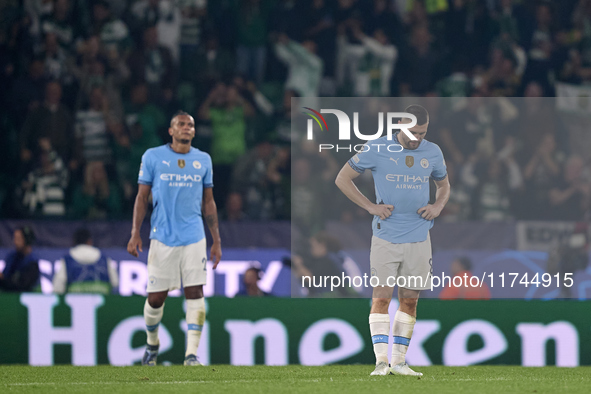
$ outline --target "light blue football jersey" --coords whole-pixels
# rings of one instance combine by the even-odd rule
[[[408,150],[398,146],[390,147],[391,152],[387,149],[389,145],[398,144],[398,132],[393,139],[389,141],[384,137],[368,142],[362,153],[358,153],[350,159],[348,163],[355,171],[362,173],[367,169],[371,170],[374,180],[377,203],[389,204],[395,206],[392,215],[384,220],[375,215],[372,224],[374,236],[392,243],[404,243],[421,242],[427,239],[429,229],[433,226],[433,220],[425,220],[417,213],[418,209],[427,205],[429,200],[429,178],[442,181],[447,175],[446,166],[440,147],[424,139],[416,150]]]
[[[212,163],[209,154],[192,147],[187,154],[176,153],[169,144],[147,150],[142,157],[142,162],[139,173],[138,183],[152,186],[153,212],[151,218],[151,225],[150,238],[155,239],[169,246],[178,246],[187,245],[198,242],[205,237],[204,227],[202,217],[202,200],[204,188],[209,188],[213,187]]]

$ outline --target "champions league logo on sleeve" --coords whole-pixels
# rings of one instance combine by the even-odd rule
[[[362,134],[359,129],[359,112],[353,112],[353,131],[356,137],[361,140],[370,141],[380,138],[384,130],[384,117],[386,117],[386,132],[388,142],[392,140],[393,131],[400,131],[404,133],[413,141],[417,141],[417,138],[408,130],[417,124],[416,116],[410,113],[402,112],[390,112],[386,113],[382,112],[378,112],[378,129],[376,133],[371,135]],[[308,107],[303,107],[312,113],[305,113],[312,118],[307,120],[307,140],[314,140],[313,135],[314,123],[316,123],[322,132],[329,131],[328,126],[323,114],[332,114],[337,117],[338,125],[338,137],[339,141],[351,141],[351,122],[349,117],[345,112],[335,109],[321,109],[320,112]],[[380,146],[384,146],[390,152],[400,152],[404,149],[399,143],[385,144],[371,144],[319,144],[319,152],[326,150],[345,150],[350,152],[354,151],[360,153],[373,149],[380,150]],[[410,119],[411,123],[397,123],[397,119]]]

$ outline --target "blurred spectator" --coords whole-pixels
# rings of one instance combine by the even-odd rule
[[[45,17],[41,21],[41,31],[44,35],[53,34],[57,37],[57,41],[62,49],[69,51],[73,49],[74,41],[78,37],[78,32],[75,31],[74,24],[72,20],[71,4],[70,0],[55,0],[53,6],[53,12]]]
[[[243,221],[247,219],[247,217],[243,210],[243,200],[241,194],[236,192],[232,192],[228,194],[224,210],[221,215],[221,219],[230,222],[238,222]]]
[[[35,58],[30,61],[27,75],[23,75],[15,79],[12,85],[12,90],[9,103],[13,111],[13,117],[16,122],[15,126],[19,129],[22,127],[22,123],[25,119],[28,112],[38,107],[44,98],[45,86],[47,81],[44,74],[44,64],[42,58]]]
[[[577,84],[588,81],[591,77],[591,1],[587,0],[579,0],[572,15],[574,28],[571,34],[573,42],[568,54],[569,57],[564,64],[561,77],[564,81]]]
[[[268,18],[269,22],[269,31],[273,32],[273,34],[283,33],[297,41],[299,41],[303,38],[304,30],[302,27],[306,25],[306,22],[308,9],[303,9],[309,5],[307,3],[295,0],[280,0],[275,2],[274,6],[271,11]]]
[[[585,162],[580,156],[570,156],[565,164],[562,175],[558,179],[554,187],[549,191],[550,211],[552,215],[551,219],[577,221],[584,217],[591,206],[591,185],[584,178],[583,170],[584,172]]]
[[[238,90],[239,94],[247,100],[251,105],[255,109],[261,114],[267,116],[271,116],[274,110],[273,105],[257,87],[254,82],[246,80],[242,76],[237,76],[233,78],[233,83]]]
[[[275,46],[276,56],[288,66],[288,76],[284,89],[296,91],[300,97],[317,97],[321,81],[323,66],[323,62],[316,54],[316,44],[310,40],[304,41],[301,45],[291,40],[285,35],[281,33]]]
[[[137,181],[137,174],[143,153],[148,149],[163,144],[162,136],[166,135],[168,141],[168,130],[167,119],[159,107],[148,102],[148,89],[146,84],[142,83],[132,86],[130,101],[125,104],[125,115],[124,120],[128,133],[119,138],[115,147],[117,171],[124,193],[126,200],[134,197]]]
[[[48,138],[41,138],[39,142],[40,151],[38,159],[38,166],[31,171],[22,183],[23,205],[28,211],[30,215],[41,217],[52,217],[64,216],[66,212],[65,201],[66,188],[68,184],[68,171],[59,155],[54,151]]]
[[[488,162],[488,166],[484,180],[480,183],[477,204],[479,209],[476,215],[476,219],[484,221],[501,221],[510,219],[510,207],[509,192],[507,182],[507,177],[504,171],[503,165],[499,160],[493,159]]]
[[[217,36],[213,34],[209,34],[204,40],[203,46],[197,49],[194,56],[190,60],[190,65],[182,69],[181,73],[183,80],[193,81],[197,81],[199,85],[197,89],[206,89],[212,86],[217,82],[232,74],[234,67],[234,59],[232,54],[226,49],[219,46],[219,40]],[[204,96],[206,92],[201,93]]]
[[[57,36],[55,33],[47,33],[45,37],[44,45],[42,51],[42,55],[44,59],[45,75],[51,80],[59,80],[59,81],[72,83],[72,77],[68,69],[68,54],[63,48],[58,45]]]
[[[112,152],[110,145],[110,127],[112,127],[109,117],[109,104],[101,87],[93,87],[89,96],[89,107],[85,110],[79,110],[76,114],[76,135],[81,151],[78,151],[79,159],[86,161],[101,161],[107,164],[111,164]]]
[[[142,32],[149,27],[156,27],[158,32],[158,43],[169,50],[175,64],[179,63],[179,57],[180,45],[185,45],[187,41],[179,42],[187,39],[187,32],[193,48],[197,48],[201,41],[201,28],[198,18],[196,23],[190,21],[188,25],[183,24],[189,19],[191,21],[196,14],[196,6],[201,6],[198,12],[201,16],[205,14],[205,0],[190,0],[186,1],[166,0],[138,0],[131,7],[131,13],[133,17],[129,24],[134,36],[137,37],[136,41],[140,41]]]
[[[265,141],[260,143],[236,161],[233,171],[231,184],[233,189],[245,197],[245,210],[246,214],[250,219],[259,220],[268,220],[273,219],[271,191],[269,188],[267,175],[269,163],[274,154],[274,148],[269,142]]]
[[[299,278],[303,276],[310,276],[316,278],[316,283],[318,283],[318,279],[327,276],[340,276],[344,274],[352,277],[357,276],[361,277],[361,272],[354,261],[341,252],[342,246],[336,238],[332,237],[325,232],[321,231],[308,239],[308,243],[299,249],[292,258],[292,269],[294,274]],[[325,296],[355,296],[356,292],[353,288],[341,287],[335,288],[334,294],[330,294],[330,286],[320,286],[318,287],[314,286],[308,288],[309,295],[314,296],[324,295]]]
[[[453,278],[458,277],[462,278],[461,286],[457,287],[449,284],[440,292],[439,297],[440,299],[449,300],[457,299],[486,300],[491,298],[490,289],[486,283],[482,283],[482,286],[471,286],[470,278],[472,277],[472,262],[466,257],[460,257],[453,261],[451,265],[452,282],[453,284]]]
[[[31,20],[29,30],[30,34],[34,36],[38,36],[41,32],[40,21],[45,19],[53,13],[54,3],[52,0],[25,0],[23,3],[24,10],[27,16]]]
[[[374,36],[377,30],[382,30],[389,42],[396,46],[402,44],[403,40],[403,31],[402,22],[398,16],[393,10],[392,2],[387,0],[373,0],[373,3],[368,11],[364,14],[364,25],[368,29],[367,32]]]
[[[73,194],[72,200],[70,204],[71,216],[74,218],[79,218],[91,220],[103,220],[109,218],[116,218],[120,217],[122,209],[122,197],[117,184],[108,178],[104,163],[97,161],[91,161],[86,164],[84,172],[84,181],[83,185],[78,185]]]
[[[175,85],[172,57],[169,50],[162,46],[158,45],[158,32],[156,27],[147,27],[143,34],[143,44],[141,49],[136,50],[129,60],[129,67],[132,74],[132,82],[146,82],[149,88],[151,101],[158,102],[162,100],[164,95],[172,95],[171,90]]]
[[[236,3],[234,12],[238,23],[237,30],[238,45],[236,50],[237,70],[239,73],[245,75],[259,84],[263,81],[264,77],[266,60],[266,43],[268,31],[268,19],[271,8],[272,2],[268,0],[244,0]]]
[[[93,6],[93,20],[92,33],[99,36],[105,48],[106,52],[117,51],[124,59],[131,46],[131,41],[127,25],[121,20],[112,14],[109,3],[105,0],[97,0]]]
[[[551,276],[559,275],[560,297],[567,298],[572,297],[571,288],[566,286],[567,273],[571,279],[575,276],[577,271],[583,270],[588,266],[589,260],[589,224],[586,222],[578,222],[575,226],[573,233],[569,236],[564,238],[552,249],[548,255],[547,266],[547,271]]]
[[[472,194],[472,186],[466,185],[463,181],[460,173],[452,162],[447,162],[447,170],[450,184],[453,186],[450,193],[450,197],[440,216],[443,221],[450,222],[457,222],[469,220],[472,214],[472,208],[471,204]]]
[[[557,28],[555,17],[553,16],[552,5],[541,1],[536,7],[535,12],[534,21],[531,27],[525,31],[524,37],[525,47],[528,54],[528,66],[525,77],[528,81],[533,80],[537,81],[544,86],[550,85],[549,73],[552,67],[553,54],[555,53],[557,44],[556,39]]]
[[[35,235],[31,227],[25,226],[16,229],[13,234],[13,242],[16,249],[9,253],[5,258],[5,265],[4,269],[0,274],[0,290],[10,292],[29,292],[34,291],[35,287],[39,285],[39,280],[40,276],[37,256],[33,251],[32,245],[35,243]]]
[[[235,296],[261,297],[271,296],[272,295],[261,290],[258,285],[258,281],[262,278],[262,272],[259,268],[255,267],[250,267],[245,271],[241,290]]]
[[[23,163],[28,163],[37,158],[41,151],[39,144],[42,139],[48,139],[52,147],[60,158],[67,164],[73,158],[74,122],[70,111],[61,103],[62,93],[61,85],[57,82],[51,82],[46,85],[45,94],[45,98],[43,105],[30,112],[25,121],[22,131],[20,135],[21,159]]]
[[[559,117],[555,109],[553,101],[543,98],[545,94],[541,85],[536,82],[531,82],[526,85],[524,93],[525,100],[520,103],[521,104],[519,119],[519,123],[516,127],[516,134],[522,146],[522,149],[529,154],[533,152],[533,148],[538,145],[541,136],[548,134],[552,134],[557,136],[559,141],[562,139],[569,140],[563,131],[561,134],[561,128],[557,122]],[[524,159],[529,159],[529,156]]]
[[[90,63],[80,76],[80,86],[78,103],[78,107],[82,106],[86,98],[90,96],[93,89],[99,87],[105,96],[108,106],[110,117],[119,120],[123,117],[122,109],[121,86],[129,76],[129,71],[124,64],[116,69],[107,71],[108,64],[103,59],[96,59]]]
[[[213,170],[216,175],[216,186],[214,190],[214,196],[222,207],[229,188],[229,184],[233,163],[246,152],[246,117],[252,116],[253,110],[249,103],[242,98],[235,87],[218,84],[211,91],[199,110],[199,118],[203,120],[210,120],[212,125],[212,140],[211,153],[213,164]]]
[[[101,43],[99,35],[91,35],[84,41],[80,42],[78,47],[79,63],[80,70],[76,69],[77,77],[80,78],[80,73],[84,72],[88,72],[87,68],[98,59],[101,54]]]
[[[445,70],[445,66],[439,53],[432,45],[433,38],[427,27],[423,25],[418,25],[412,29],[409,48],[401,53],[400,96],[421,95],[434,91],[436,81],[440,78]]]
[[[314,179],[312,175],[313,167],[307,158],[300,157],[294,158],[292,175],[291,202],[291,218],[294,224],[300,228],[303,234],[310,234],[322,228],[324,219],[320,211],[322,204],[318,201],[321,194],[318,182],[314,182]]]
[[[271,193],[274,214],[276,220],[289,220],[291,217],[291,206],[290,202],[291,194],[291,152],[289,147],[283,146],[278,148],[277,152],[268,164],[267,176]]]
[[[130,12],[133,17],[133,22],[129,23],[129,28],[133,31],[142,31],[148,27],[156,26],[160,18],[162,18],[161,12],[162,12],[161,4],[169,2],[166,0],[162,1],[148,0],[137,0],[130,6]]]
[[[371,37],[364,34],[358,25],[354,25],[352,29],[353,35],[361,44],[353,44],[346,42],[346,34],[339,34],[338,40],[339,44],[339,51],[344,51],[345,64],[352,78],[354,87],[353,92],[355,96],[382,96],[386,97],[390,96],[390,85],[398,55],[397,49],[394,45],[390,44],[387,36],[382,29],[376,29]]]
[[[56,266],[56,272],[53,278],[53,286],[54,292],[58,294],[71,293],[98,293],[107,295],[112,293],[112,290],[117,288],[119,280],[116,267],[114,262],[103,254],[98,248],[94,247],[91,235],[87,229],[79,228],[74,232],[74,246],[69,250],[68,254],[61,259]]]
[[[334,75],[336,62],[335,61],[336,54],[335,50],[336,34],[334,15],[332,8],[328,1],[324,0],[312,0],[311,9],[306,11],[306,28],[304,31],[304,39],[316,42],[318,48],[317,52],[324,65],[324,75],[331,77]]]
[[[179,42],[180,48],[180,65],[181,71],[189,74],[193,67],[200,64],[195,62],[196,55],[202,41],[204,25],[207,15],[207,0],[181,0],[176,2],[180,10],[181,16],[181,22]]]
[[[441,130],[441,135],[442,147],[447,161],[452,161],[457,166],[463,166],[470,161],[470,157],[476,158],[478,148],[486,138],[487,131],[491,126],[491,120],[486,107],[488,102],[479,97],[473,97],[468,100],[465,108],[451,114],[444,121],[444,126]]]
[[[453,60],[452,68],[450,75],[438,81],[436,87],[437,92],[440,97],[466,97],[470,96],[471,88],[471,77],[467,58],[457,58]]]
[[[555,139],[552,134],[546,134],[540,140],[527,164],[524,169],[524,176],[529,203],[523,213],[522,219],[548,219],[551,214],[550,209],[549,192],[557,180],[561,172],[561,166],[564,160],[564,154],[557,149]]]
[[[498,48],[494,48],[491,56],[492,58],[490,67],[484,75],[484,83],[486,83],[490,89],[492,96],[511,97],[516,95],[517,90],[520,85],[520,79],[516,72],[517,62],[512,52],[504,53],[502,49]]]
[[[283,97],[282,106],[276,109],[274,115],[274,138],[283,142],[287,142],[298,141],[301,137],[296,134],[292,135],[291,124],[291,119],[292,99],[300,96],[295,91],[286,89],[284,92]]]

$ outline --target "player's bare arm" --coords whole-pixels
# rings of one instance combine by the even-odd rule
[[[203,205],[203,214],[213,239],[213,243],[210,254],[210,258],[213,263],[213,267],[215,270],[222,257],[221,245],[221,240],[219,232],[217,209],[215,201],[213,197],[213,188],[204,188]]]
[[[438,217],[449,199],[450,193],[450,186],[448,177],[447,176],[442,180],[435,182],[437,188],[436,195],[436,200],[433,204],[429,204],[421,208],[417,211],[424,219],[428,220],[432,220]]]
[[[378,216],[382,219],[386,219],[390,216],[395,206],[384,204],[374,204],[361,193],[353,181],[353,179],[357,178],[360,174],[354,170],[352,168],[347,162],[342,168],[336,178],[335,183],[340,190],[353,202],[362,208],[366,210],[372,215]]]
[[[143,184],[139,184],[139,187],[134,206],[133,217],[133,222],[132,226],[131,237],[128,243],[127,250],[133,257],[138,257],[138,248],[140,253],[142,250],[142,241],[140,235],[140,230],[147,211],[151,190],[151,186]]]

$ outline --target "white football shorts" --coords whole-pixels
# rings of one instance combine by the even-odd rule
[[[432,265],[432,252],[430,238],[428,233],[427,240],[420,242],[396,244],[384,240],[374,236],[372,238],[371,251],[370,255],[371,275],[376,276],[379,280],[379,286],[395,287],[394,285],[404,288],[414,290],[422,290],[431,289]]]
[[[157,240],[151,239],[148,257],[148,280],[147,291],[148,293],[179,289],[181,288],[181,280],[184,287],[199,285],[205,285],[207,276],[206,265],[207,260],[206,245],[206,240],[205,238],[198,242],[183,246],[168,246]]]

